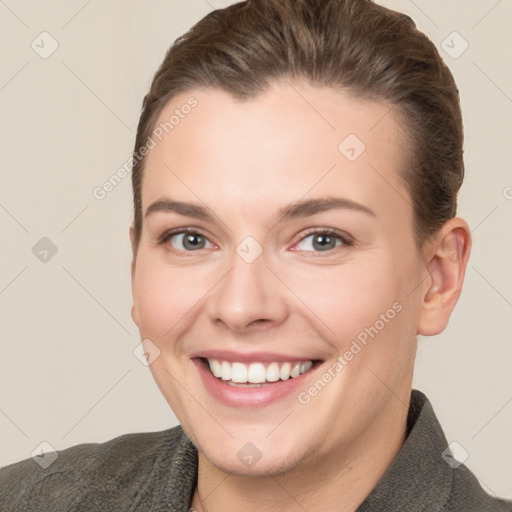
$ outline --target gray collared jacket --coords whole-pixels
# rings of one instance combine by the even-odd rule
[[[197,477],[197,450],[179,426],[160,432],[127,434],[104,443],[82,444],[58,452],[57,459],[45,470],[31,458],[0,469],[0,512],[188,512]],[[379,483],[359,507],[357,512],[512,512],[512,502],[489,496],[481,487],[475,477],[464,465],[460,465],[446,453],[447,442],[429,401],[421,392],[413,390],[411,398],[408,421],[408,437],[400,452]]]

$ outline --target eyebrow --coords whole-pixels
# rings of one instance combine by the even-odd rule
[[[300,200],[289,204],[279,209],[275,218],[275,222],[278,223],[295,219],[309,216],[335,209],[346,209],[364,213],[371,216],[376,216],[375,212],[363,205],[348,199],[336,197],[325,197],[316,199]],[[169,212],[206,221],[214,222],[214,217],[209,209],[197,204],[189,203],[167,199],[163,199],[154,202],[147,208],[145,216],[148,216],[157,212]]]

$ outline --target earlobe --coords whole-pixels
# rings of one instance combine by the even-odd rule
[[[436,236],[434,241],[430,244],[427,269],[429,276],[425,281],[418,325],[418,334],[427,336],[439,334],[445,329],[454,308],[457,302],[461,292],[470,251],[471,243],[471,237],[469,227],[463,219],[456,218],[448,220]]]

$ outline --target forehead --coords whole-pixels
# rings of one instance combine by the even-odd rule
[[[142,189],[143,209],[166,194],[197,202],[198,197],[214,204],[220,203],[252,213],[260,212],[264,201],[266,209],[274,202],[277,206],[307,196],[331,195],[336,192],[351,200],[385,210],[394,205],[405,210],[412,209],[399,174],[404,166],[406,150],[401,123],[392,106],[387,103],[357,99],[342,91],[299,84],[275,84],[267,92],[241,102],[224,91],[210,87],[202,91],[194,90],[176,95],[163,109],[155,126],[160,136],[154,138],[156,145],[147,156]]]

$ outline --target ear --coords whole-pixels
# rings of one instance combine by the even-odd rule
[[[136,260],[138,244],[136,242],[136,238],[134,225],[132,224],[129,230],[129,234],[132,250],[131,273],[132,295],[133,304],[131,310],[131,315],[133,320],[137,326],[139,325],[138,318],[138,314],[135,303],[134,284],[135,280]]]
[[[471,247],[471,234],[467,224],[462,218],[453,218],[446,222],[431,242],[427,244],[426,253],[427,269],[429,276],[424,282],[418,327],[418,334],[429,336],[441,333],[446,327],[453,310],[459,298],[461,292]]]

